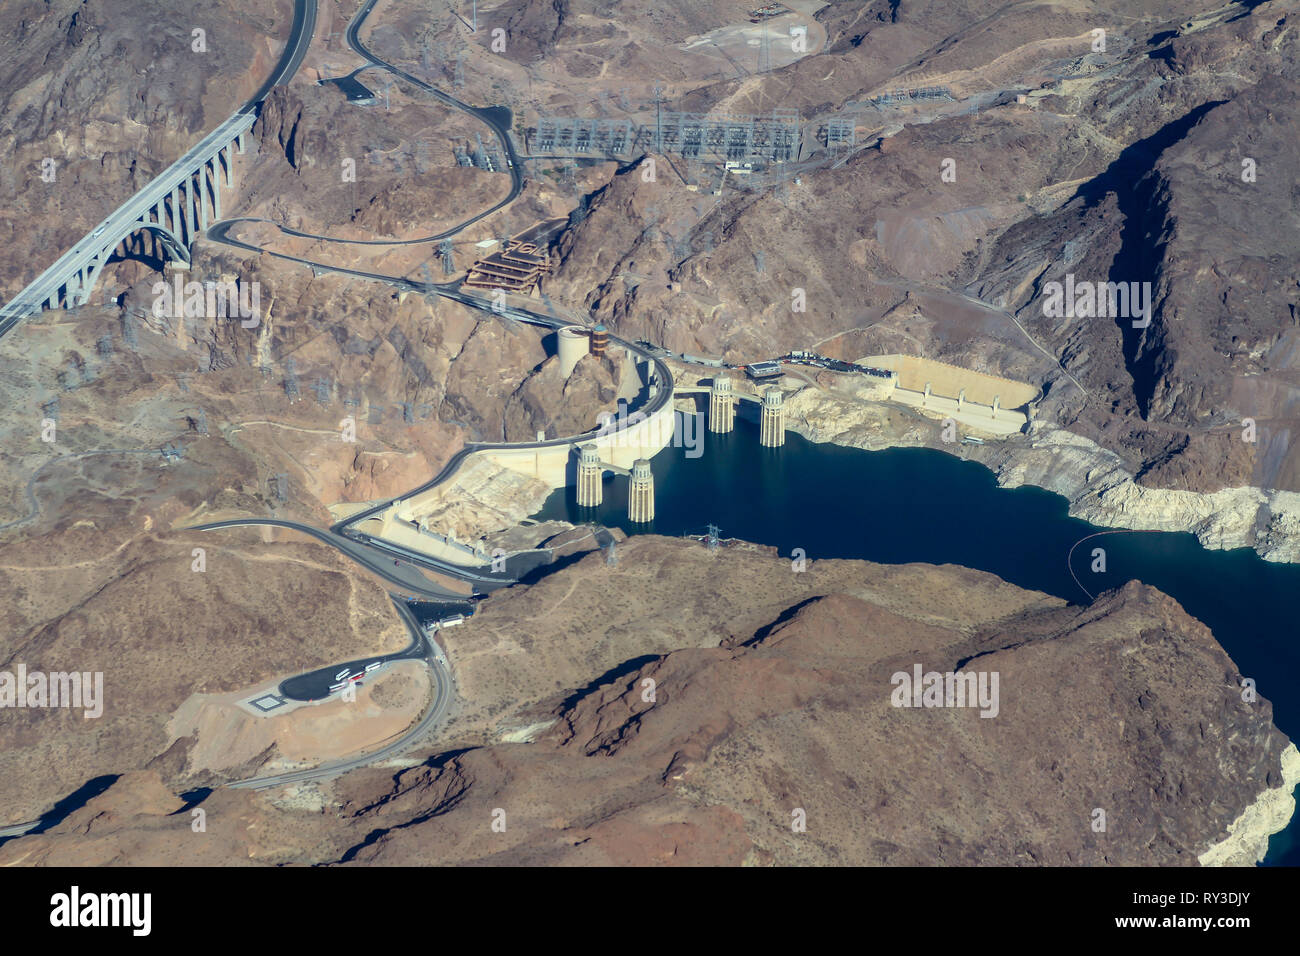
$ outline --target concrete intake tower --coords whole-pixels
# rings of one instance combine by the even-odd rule
[[[603,489],[602,478],[604,467],[596,445],[589,443],[581,447],[579,461],[577,468],[577,504],[581,507],[597,507],[603,502]]]
[[[776,388],[770,388],[764,391],[760,414],[760,444],[765,447],[783,447],[785,437],[783,394]]]
[[[716,376],[711,386],[708,425],[709,431],[715,433],[729,433],[733,431],[734,421],[734,399],[731,380],[723,376]]]
[[[631,474],[628,495],[628,514],[630,522],[639,523],[648,523],[654,519],[654,485],[650,461],[644,458],[634,461]]]

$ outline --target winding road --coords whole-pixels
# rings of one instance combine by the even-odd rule
[[[373,67],[388,70],[447,105],[471,115],[489,126],[510,158],[511,191],[505,199],[448,230],[431,237],[401,242],[338,240],[287,230],[287,234],[339,243],[376,244],[413,244],[451,237],[509,204],[520,194],[523,184],[523,165],[508,135],[509,111],[502,108],[480,109],[467,105],[375,56],[363,45],[358,32],[378,0],[368,0],[352,19],[346,34],[349,45]],[[388,283],[406,291],[443,296],[490,314],[555,329],[572,323],[568,320],[514,305],[496,311],[489,300],[463,292],[457,282],[440,284],[334,266],[276,252],[229,237],[228,229],[244,220],[232,219],[216,223],[206,231],[209,239],[249,251],[294,261],[318,270]],[[398,753],[439,723],[450,704],[451,679],[431,651],[428,659],[435,678],[435,690],[427,713],[405,734],[379,750],[320,767],[250,779],[231,785],[257,790],[332,777]],[[336,548],[366,568],[411,590],[409,579],[396,580],[395,568],[372,559],[370,538],[352,529],[357,523],[390,507],[395,498],[379,503],[324,530],[296,522],[266,519],[236,519],[197,526],[201,530],[265,524],[296,529]],[[581,435],[538,442],[468,444],[456,453],[430,481],[398,497],[405,498],[424,492],[451,478],[463,462],[474,452],[496,449],[564,446],[586,437]],[[441,562],[423,555],[407,558],[487,590],[513,583],[527,568],[509,564],[503,574],[491,574]],[[667,365],[650,350],[611,335],[610,340],[653,364],[656,393],[640,410],[648,417],[673,399],[673,377]],[[394,604],[414,633],[424,635],[408,606],[395,599]],[[445,599],[448,595],[435,588],[437,597]]]
[[[418,597],[438,601],[466,601],[469,596],[442,587],[429,581],[411,567],[408,574],[403,572],[407,565],[394,565],[391,558],[380,555],[360,541],[304,523],[281,519],[263,518],[248,518],[217,521],[194,526],[184,529],[205,531],[236,527],[270,526],[291,529],[308,535],[336,549],[355,562],[385,580]]]
[[[411,632],[416,647],[422,641],[433,682],[430,704],[419,721],[404,733],[379,749],[324,765],[229,783],[231,787],[258,790],[330,778],[393,756],[410,747],[443,720],[452,702],[452,680],[444,661],[405,602],[392,595],[395,608]],[[288,235],[344,244],[381,245],[419,244],[448,238],[510,204],[523,190],[523,164],[509,136],[510,111],[504,107],[476,108],[457,100],[369,52],[358,33],[378,0],[367,0],[351,21],[346,34],[349,46],[369,63],[352,73],[372,67],[387,70],[448,106],[472,116],[489,126],[510,159],[511,190],[506,198],[448,230],[433,236],[401,241],[331,239],[278,227]],[[384,559],[377,559],[369,538],[352,529],[356,523],[391,506],[395,497],[339,522],[327,530],[292,521],[266,518],[231,519],[199,525],[187,530],[211,530],[247,526],[274,526],[300,531],[336,549],[361,566],[406,591],[438,601],[464,601],[466,596],[439,587],[412,570],[409,576]],[[223,219],[205,231],[208,238],[226,245],[295,262],[322,271],[388,283],[404,291],[439,295],[491,314],[553,329],[571,324],[571,320],[515,305],[495,310],[490,301],[461,291],[458,282],[438,284],[338,267],[280,253],[229,237],[228,230],[239,223],[265,219]],[[307,50],[316,19],[316,0],[296,0],[294,27],[278,67],[241,113],[254,109],[273,87],[296,73]],[[478,451],[571,445],[591,435],[587,434],[537,442],[468,444],[455,454],[432,480],[400,496],[404,498],[424,492],[451,478],[468,456]],[[649,349],[611,335],[611,342],[646,360],[654,369],[655,394],[639,409],[647,418],[673,399],[673,377],[667,365]],[[487,574],[421,556],[424,560],[408,559],[486,589],[510,585],[529,568],[517,565],[500,574]],[[0,828],[0,838],[18,835],[41,826],[41,821]],[[13,325],[0,324],[0,335]],[[615,428],[629,427],[619,418]]]

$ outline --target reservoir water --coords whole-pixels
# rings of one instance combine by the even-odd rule
[[[1275,726],[1300,742],[1300,628],[1296,624],[1300,566],[1264,562],[1250,549],[1207,551],[1188,533],[1109,531],[1068,516],[1066,499],[1038,488],[1002,489],[984,466],[930,449],[892,449],[878,453],[811,442],[789,431],[783,449],[761,448],[756,423],[737,418],[735,431],[724,436],[707,433],[701,415],[698,425],[702,453],[691,459],[683,448],[666,448],[653,459],[656,518],[650,526],[627,522],[625,480],[606,481],[603,504],[597,509],[578,509],[573,486],[555,491],[535,518],[598,522],[630,533],[703,534],[709,522],[718,526],[722,535],[774,546],[785,556],[800,547],[809,559],[850,558],[886,563],[952,563],[987,571],[1021,587],[1041,591],[1078,603],[1134,578],[1162,590],[1208,626],[1242,672],[1273,705]],[[1287,830],[1272,837],[1266,865],[1300,865],[1300,817],[1298,813]],[[1106,571],[1093,572],[1093,548],[1104,548]],[[1089,535],[1099,535],[1077,546],[1067,566],[1071,547]]]

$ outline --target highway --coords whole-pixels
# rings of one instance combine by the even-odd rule
[[[231,787],[258,790],[330,778],[398,754],[442,722],[450,706],[453,692],[451,677],[440,655],[405,602],[389,595],[413,637],[413,648],[422,646],[434,686],[429,705],[421,719],[404,734],[379,749],[316,767],[229,783]],[[297,530],[335,548],[373,573],[405,590],[434,600],[465,600],[465,596],[446,590],[426,581],[421,585],[385,559],[376,559],[366,537],[350,529],[352,525],[392,505],[393,498],[323,530],[293,521],[264,518],[233,519],[203,524],[185,530],[209,530],[245,526],[274,526]],[[456,283],[436,284],[330,266],[266,250],[228,237],[225,232],[238,220],[225,220],[208,229],[208,237],[236,247],[297,262],[324,271],[385,282],[408,291],[443,296],[494,315],[555,329],[572,323],[568,320],[515,305],[494,311],[490,301],[461,291]],[[350,23],[347,33],[349,44],[372,65],[387,69],[450,106],[467,112],[491,126],[511,160],[512,191],[506,199],[435,238],[451,236],[512,202],[522,188],[522,164],[508,136],[509,110],[472,108],[375,57],[360,42],[358,30],[378,0],[368,0]],[[257,94],[258,101],[300,65],[315,24],[316,0],[297,0],[294,30],[277,70]],[[430,481],[399,497],[421,493],[452,477],[466,458],[478,450],[532,448],[571,445],[591,436],[587,434],[538,442],[472,444],[460,449]],[[673,376],[665,363],[649,349],[611,335],[610,341],[653,364],[657,392],[640,410],[647,418],[672,400]],[[488,588],[514,583],[510,575],[486,575],[421,555],[426,566]],[[206,138],[209,147],[250,115],[257,103],[251,103]],[[0,828],[0,838],[19,835],[39,826],[39,821]],[[123,209],[147,209],[158,199],[144,202],[149,186]],[[2,336],[21,316],[0,322]],[[171,168],[202,152],[199,145]],[[627,427],[626,421],[616,419],[616,429]],[[133,222],[136,215],[111,221]]]
[[[360,40],[360,30],[378,0],[367,0],[350,22],[346,32],[347,42],[354,52],[367,61],[367,66],[360,67],[346,75],[353,77],[365,69],[374,68],[385,70],[429,94],[448,107],[464,112],[487,125],[498,140],[510,160],[507,171],[511,178],[511,190],[502,200],[455,226],[437,234],[406,240],[368,240],[342,239],[299,231],[260,217],[243,217],[226,219],[210,228],[207,233],[208,238],[252,251],[263,252],[293,261],[324,268],[308,260],[272,252],[229,238],[227,234],[230,228],[246,222],[270,223],[288,236],[338,244],[398,246],[430,243],[455,236],[466,228],[512,203],[523,189],[523,161],[515,149],[509,134],[511,112],[504,107],[477,108],[458,100],[373,54]],[[375,279],[390,278],[352,270],[334,269],[340,273]]]
[[[282,519],[260,518],[247,518],[218,521],[177,529],[206,531],[237,527],[269,526],[286,528],[304,533],[338,550],[358,564],[392,584],[416,596],[436,601],[465,601],[470,596],[449,590],[429,581],[412,568],[394,565],[393,560],[377,554],[363,542],[306,524]]]
[[[317,0],[295,0],[295,11],[290,33],[276,68],[250,100],[112,213],[59,258],[0,310],[0,336],[6,334],[25,316],[40,309],[72,276],[91,265],[105,248],[106,240],[114,245],[136,230],[141,219],[149,210],[169,196],[176,183],[184,180],[219,150],[228,145],[240,134],[249,131],[256,119],[257,107],[273,87],[286,80],[297,70],[310,44],[316,21]]]

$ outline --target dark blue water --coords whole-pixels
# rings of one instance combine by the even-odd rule
[[[572,487],[554,492],[537,518],[597,522],[633,533],[703,534],[709,522],[719,526],[721,535],[776,546],[784,556],[801,547],[809,559],[852,558],[887,563],[952,563],[991,572],[1014,584],[1079,603],[1135,578],[1162,590],[1208,626],[1242,672],[1274,706],[1274,722],[1286,735],[1300,741],[1300,629],[1295,621],[1300,590],[1300,567],[1263,562],[1252,550],[1209,551],[1187,533],[1109,531],[1068,516],[1066,499],[1038,488],[1000,489],[988,468],[930,449],[901,449],[873,452],[812,443],[791,432],[783,449],[761,448],[755,423],[738,419],[734,433],[714,436],[699,428],[704,454],[692,460],[680,448],[667,448],[653,459],[656,518],[652,525],[631,525],[626,518],[626,481],[606,482],[604,503],[598,509],[578,509]],[[1300,813],[1288,829],[1271,840],[1268,864],[1300,865]],[[1095,547],[1105,551],[1105,571],[1092,571]]]

